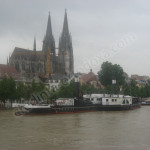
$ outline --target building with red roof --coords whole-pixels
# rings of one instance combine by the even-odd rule
[[[0,79],[1,79],[5,76],[9,78],[11,77],[15,79],[21,78],[20,77],[20,73],[15,69],[16,68],[8,65],[2,64],[0,64]]]
[[[84,74],[80,75],[80,81],[81,85],[84,84],[90,85],[96,87],[94,88],[102,87],[102,86],[98,79],[98,76],[93,73],[92,70],[87,74]]]

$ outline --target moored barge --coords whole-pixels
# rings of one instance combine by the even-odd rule
[[[54,103],[50,104],[36,104],[38,105],[26,104],[24,107],[24,111],[19,112],[16,112],[16,115],[25,114],[25,115],[30,114],[52,114],[71,113],[83,112],[96,111],[110,111],[125,110],[129,110],[133,109],[138,108],[141,106],[141,102],[139,98],[135,97],[128,96],[122,95],[101,94],[100,94],[92,94],[88,95],[83,95],[83,98],[60,98],[54,101]]]

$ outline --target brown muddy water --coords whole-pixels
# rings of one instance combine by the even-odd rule
[[[69,114],[64,114],[33,116],[15,116],[13,110],[6,110],[0,111],[0,150],[150,150],[150,106],[143,106],[139,109],[128,111],[104,111],[92,112]]]

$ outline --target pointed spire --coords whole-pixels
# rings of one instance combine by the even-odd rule
[[[42,51],[48,51],[48,46],[50,46],[50,49],[52,53],[55,53],[55,42],[52,32],[51,20],[50,15],[50,11],[49,13],[48,20],[47,24],[46,35],[44,36],[43,45]]]
[[[63,30],[62,34],[63,36],[68,35],[69,35],[68,21],[67,16],[67,10],[65,8],[65,14],[64,19]]]
[[[34,37],[34,42],[33,47],[33,51],[36,51],[36,37]]]
[[[52,37],[52,31],[51,22],[50,11],[49,13],[48,20],[46,33],[46,37]]]

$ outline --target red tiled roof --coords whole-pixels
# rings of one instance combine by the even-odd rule
[[[20,75],[17,70],[13,67],[3,64],[0,64],[0,78],[3,78],[5,76],[9,77],[18,78]]]
[[[85,83],[92,81],[98,81],[97,76],[92,72],[88,72],[90,73],[82,75],[81,74],[80,79],[84,80]]]

